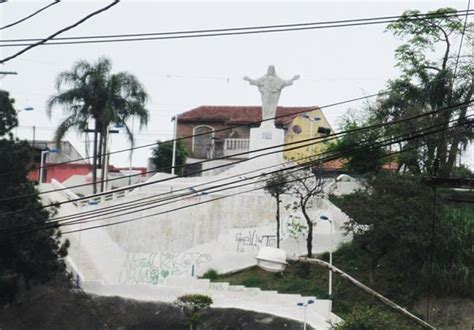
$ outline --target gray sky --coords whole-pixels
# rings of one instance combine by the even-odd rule
[[[45,114],[45,102],[55,91],[54,83],[58,73],[70,69],[79,58],[94,61],[102,55],[111,58],[114,71],[127,71],[136,75],[150,95],[150,124],[135,136],[139,146],[172,137],[171,116],[201,105],[259,105],[260,99],[257,89],[242,80],[242,76],[261,77],[269,64],[274,64],[279,75],[285,79],[299,73],[301,77],[292,87],[283,90],[279,105],[294,106],[324,105],[378,92],[384,88],[387,80],[397,76],[393,52],[399,43],[390,33],[384,33],[384,25],[354,27],[266,34],[173,40],[164,40],[85,45],[40,46],[1,66],[0,70],[17,71],[18,76],[7,76],[0,80],[1,88],[8,90],[15,99],[17,108],[34,107],[35,111],[19,113],[20,125],[17,131],[19,137],[31,139],[33,124],[36,128],[36,139],[52,139],[55,128],[63,116],[61,109],[55,109],[50,120]],[[397,15],[408,9],[432,10],[447,6],[462,10],[466,9],[467,1],[320,1],[202,2],[123,1],[114,7],[61,36],[157,32],[296,23]],[[63,1],[26,22],[0,32],[3,39],[44,37],[76,21],[106,4],[98,1]],[[48,3],[44,1],[11,1],[0,6],[1,25],[17,20]],[[350,108],[359,109],[360,102],[323,110],[332,124],[337,129],[338,119]],[[134,166],[145,166],[151,149],[145,148],[134,151],[133,162]],[[127,148],[125,133],[113,135],[111,151]],[[67,138],[84,155],[84,138],[71,131]],[[111,156],[111,164],[128,167],[128,152]],[[21,48],[0,48],[2,58]],[[468,163],[474,168],[474,153],[470,151]],[[135,133],[139,128],[135,122]]]

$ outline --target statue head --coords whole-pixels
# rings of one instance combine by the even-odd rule
[[[275,69],[274,65],[271,65],[268,67],[267,74],[271,75],[275,75],[276,72]]]

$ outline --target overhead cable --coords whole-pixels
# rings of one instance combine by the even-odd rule
[[[58,4],[60,1],[61,0],[57,0],[37,10],[31,14],[21,19],[14,22],[8,24],[4,26],[0,27],[0,30],[3,30],[12,27],[25,21],[35,16],[41,12],[54,5]],[[2,41],[0,41],[0,42],[4,42]]]
[[[114,0],[112,3],[102,8],[87,15],[75,23],[64,28],[37,42],[32,44],[28,44],[27,47],[17,52],[12,55],[7,57],[0,60],[0,64],[5,63],[17,57],[33,48],[44,44],[58,35],[72,29],[86,21],[91,18],[109,9],[119,3],[119,0]]]

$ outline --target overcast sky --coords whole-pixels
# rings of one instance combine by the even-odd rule
[[[17,76],[5,76],[0,80],[1,88],[8,90],[15,99],[17,108],[34,107],[35,111],[19,113],[20,124],[18,137],[32,139],[32,125],[36,125],[36,139],[52,139],[55,127],[64,115],[60,109],[55,110],[51,119],[46,116],[45,105],[48,98],[55,93],[55,80],[59,72],[67,70],[79,59],[94,61],[101,56],[110,57],[114,71],[127,71],[137,76],[149,94],[150,124],[139,133],[135,122],[137,145],[144,145],[172,137],[171,116],[202,105],[259,105],[260,99],[257,89],[242,80],[242,76],[259,77],[265,73],[269,63],[275,65],[278,74],[285,79],[299,73],[301,78],[282,92],[279,105],[294,106],[321,106],[377,92],[385,88],[387,80],[397,76],[393,52],[399,43],[390,33],[384,33],[384,25],[352,27],[265,34],[205,38],[82,45],[40,46],[1,66],[0,70],[18,72]],[[447,6],[462,10],[466,9],[467,1],[286,1],[238,2],[124,1],[61,36],[158,32],[285,24],[397,15],[408,9],[432,10]],[[0,31],[2,40],[9,39],[45,37],[105,5],[103,1],[63,1],[22,24]],[[1,26],[25,16],[48,3],[44,1],[11,1],[0,6]],[[334,128],[338,128],[338,120],[349,108],[360,109],[360,102],[323,110]],[[134,166],[146,166],[146,160],[150,155],[150,148],[143,148],[134,152],[133,161]],[[66,136],[81,154],[85,154],[84,137],[72,132]],[[113,134],[111,151],[127,148],[125,133]],[[128,167],[128,152],[111,156],[111,164]],[[2,59],[21,48],[0,48]],[[474,167],[474,156],[470,153],[468,163]]]

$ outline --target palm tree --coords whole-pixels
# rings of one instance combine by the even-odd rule
[[[93,162],[93,194],[97,192],[96,182],[98,165],[102,168],[108,165],[105,161],[109,124],[122,124],[125,128],[132,147],[134,146],[134,138],[132,132],[127,124],[127,120],[133,117],[139,118],[140,128],[147,124],[149,116],[148,111],[145,107],[148,97],[143,87],[134,75],[125,72],[111,73],[111,59],[100,57],[97,62],[92,64],[83,60],[76,62],[71,70],[60,73],[57,78],[56,85],[58,93],[50,98],[47,103],[47,114],[51,117],[53,107],[58,106],[62,107],[67,116],[57,128],[55,134],[57,144],[72,127],[82,133],[88,128],[89,119],[94,119]],[[104,174],[102,169],[102,180]]]

